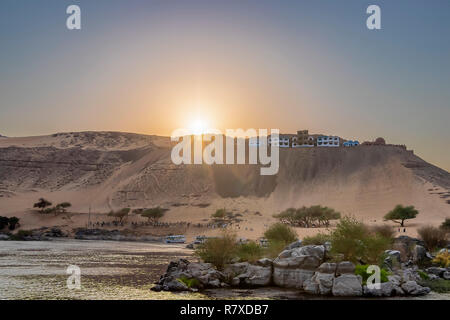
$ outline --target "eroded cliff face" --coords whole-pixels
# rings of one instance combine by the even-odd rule
[[[354,148],[301,148],[280,150],[280,166],[278,174],[273,176],[260,176],[260,165],[174,165],[170,159],[171,146],[168,138],[130,134],[88,132],[26,138],[7,138],[0,143],[0,195],[5,198],[24,193],[70,191],[95,193],[98,201],[116,207],[130,206],[134,207],[147,206],[164,201],[181,202],[187,197],[202,197],[210,200],[244,198],[269,201],[275,209],[310,204],[320,204],[359,210],[379,206],[383,208],[398,203],[412,203],[435,192],[437,201],[450,206],[450,174],[424,161],[405,149],[387,146],[362,146]]]

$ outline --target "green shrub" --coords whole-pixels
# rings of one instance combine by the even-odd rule
[[[391,226],[387,225],[377,225],[379,226],[375,226],[371,227],[371,232],[375,234],[378,234],[386,238],[394,239],[395,235],[395,231]]]
[[[419,270],[418,273],[421,279],[424,280],[429,280],[429,277],[427,273],[423,271]]]
[[[450,218],[446,218],[444,222],[441,224],[440,228],[447,232],[450,232]]]
[[[362,282],[363,285],[366,285],[367,281],[367,279],[374,273],[367,273],[367,268],[368,270],[369,265],[356,265],[355,270],[355,274],[361,276],[363,281]],[[380,279],[381,283],[388,282],[388,275],[390,274],[386,269],[380,268]]]
[[[322,233],[318,233],[318,234],[312,236],[308,236],[303,238],[302,243],[304,245],[322,245],[326,242],[331,241],[331,235]]]
[[[343,259],[354,263],[373,264],[379,263],[385,250],[389,248],[391,243],[391,239],[386,238],[379,234],[372,234],[366,226],[361,222],[351,217],[344,217],[339,222],[331,235],[331,254],[334,256],[342,256]]]
[[[425,243],[425,245],[429,251],[432,251],[438,248],[445,247],[446,245],[446,233],[443,229],[434,227],[432,226],[426,226],[419,228],[417,231],[419,235],[419,236]]]
[[[286,246],[286,243],[277,241],[270,241],[268,244],[267,248],[265,248],[265,256],[272,259],[276,258],[283,250]]]
[[[225,219],[223,218],[227,217],[227,212],[225,208],[221,208],[223,209],[217,209],[215,213],[213,215],[212,213],[212,218],[219,219]]]
[[[222,270],[226,264],[230,263],[236,256],[238,245],[236,241],[236,235],[231,233],[226,232],[220,237],[207,239],[206,241],[195,250],[195,255],[201,258],[204,262],[211,263],[218,269]]]
[[[165,212],[169,210],[167,209],[165,209],[158,206],[158,207],[147,209],[146,209],[141,212],[140,213],[141,216],[149,219],[150,220],[156,221],[164,216]]]
[[[283,244],[285,246],[297,240],[297,234],[292,228],[285,224],[281,223],[276,223],[272,225],[265,231],[264,236],[267,239],[270,245],[271,242]]]
[[[303,207],[298,209],[290,208],[284,211],[279,214],[274,216],[279,219],[287,221],[291,225],[299,227],[304,227],[308,228],[313,226],[315,224],[320,227],[321,225],[328,226],[330,220],[335,220],[341,217],[340,213],[331,208],[323,207],[319,205],[308,207]]]
[[[239,244],[237,248],[236,254],[240,261],[254,262],[262,258],[264,254],[264,250],[260,245],[253,241],[249,241],[248,243],[243,244]]]
[[[130,211],[130,208],[124,208],[118,211],[112,211],[108,213],[108,216],[110,216],[118,219],[119,222],[122,222],[128,215]]]
[[[183,283],[184,284],[189,288],[198,288],[200,285],[200,283],[198,279],[194,278],[189,278],[185,276],[183,276],[177,279],[178,281]]]

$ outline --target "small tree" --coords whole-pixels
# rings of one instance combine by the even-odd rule
[[[15,217],[12,217],[8,219],[9,225],[9,230],[15,230],[16,226],[20,223],[19,222],[20,219],[14,216]]]
[[[44,209],[52,205],[52,203],[47,200],[43,198],[40,198],[38,202],[34,204],[33,208],[39,208],[41,212],[44,212]]]
[[[156,221],[164,216],[164,213],[169,210],[167,209],[165,209],[158,206],[158,207],[147,209],[146,209],[140,213],[142,217],[148,218],[150,220]]]
[[[123,219],[127,217],[129,212],[130,212],[130,208],[124,208],[118,211],[110,211],[112,212],[108,213],[108,216],[111,216],[118,219],[119,221],[117,222],[122,223]]]
[[[447,232],[450,232],[450,218],[446,218],[444,222],[441,224],[440,228]]]
[[[213,215],[212,213],[212,218],[220,219],[224,219],[227,215],[227,212],[225,208],[221,208],[223,209],[218,209]]]
[[[64,203],[57,204],[55,208],[58,213],[65,213],[67,208],[71,207],[71,203],[67,202],[62,202]]]
[[[404,224],[404,221],[408,219],[412,219],[416,217],[419,212],[412,206],[403,207],[402,205],[397,205],[394,209],[385,215],[384,218],[386,220],[390,220],[396,223],[399,223],[403,228]]]

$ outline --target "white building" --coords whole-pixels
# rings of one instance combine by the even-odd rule
[[[291,138],[293,135],[280,134],[278,138],[273,138],[270,136],[269,135],[268,141],[269,145],[272,145],[277,146],[281,148],[289,148],[290,146],[290,142]]]
[[[339,147],[340,143],[340,140],[338,136],[319,136],[317,139],[317,146],[320,147]]]
[[[352,147],[357,146],[359,145],[359,141],[358,141],[349,140],[345,142],[343,144],[344,147]]]

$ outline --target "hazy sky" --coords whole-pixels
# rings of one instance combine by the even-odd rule
[[[405,144],[426,160],[450,171],[450,0],[418,1],[364,1],[360,0],[270,1],[222,1],[164,0],[160,1],[116,0],[77,1],[73,0],[0,0],[0,134],[11,136],[35,135],[69,131],[108,130],[168,135],[176,128],[185,127],[200,117],[216,128],[278,128],[283,132],[294,132],[298,129],[308,129],[314,133],[335,134],[349,139],[370,140],[382,135],[388,142]],[[66,7],[75,3],[81,7],[82,30],[72,32],[66,28]],[[382,12],[382,30],[372,31],[366,28],[366,8],[371,4],[380,5]]]

